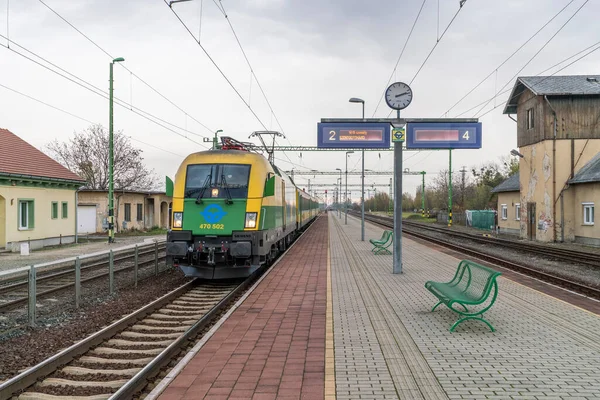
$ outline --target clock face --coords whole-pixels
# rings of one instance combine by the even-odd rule
[[[413,95],[411,88],[406,84],[402,82],[396,82],[389,86],[385,94],[385,98],[388,105],[391,109],[401,110],[407,107],[411,103]]]

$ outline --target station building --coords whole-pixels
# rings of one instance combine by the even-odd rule
[[[114,203],[115,226],[117,232],[129,230],[146,230],[156,227],[165,229],[169,227],[171,206],[172,202],[171,197],[166,196],[165,192],[155,191],[114,190]],[[89,234],[106,232],[108,228],[108,190],[83,189],[79,192],[78,213],[78,234]]]
[[[9,251],[19,251],[22,243],[28,243],[31,249],[38,249],[46,246],[73,243],[76,239],[76,215],[77,189],[86,183],[83,179],[8,130],[0,128],[0,248]]]
[[[546,242],[578,242],[587,244],[600,245],[600,227],[595,225],[594,215],[595,203],[600,201],[600,75],[585,75],[581,76],[550,76],[518,77],[503,113],[517,122],[517,142],[519,159],[519,178],[512,177],[494,189],[498,195],[498,224],[501,231],[518,233],[521,238]]]

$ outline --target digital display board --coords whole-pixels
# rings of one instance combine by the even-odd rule
[[[436,123],[408,123],[406,134],[406,147],[418,149],[478,149],[482,147],[482,126],[480,122],[472,123]]]
[[[318,136],[317,147],[322,148],[390,148],[390,125],[383,123],[317,123]]]

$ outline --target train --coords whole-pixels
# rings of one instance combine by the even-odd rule
[[[298,188],[290,177],[247,143],[239,142],[229,137],[221,137],[221,145],[209,150],[190,154],[182,162],[171,185],[167,181],[167,195],[172,195],[171,227],[167,234],[166,251],[167,264],[181,269],[185,275],[205,279],[223,279],[248,277],[262,266],[269,263],[289,246],[294,239],[315,219],[323,206],[319,199]]]

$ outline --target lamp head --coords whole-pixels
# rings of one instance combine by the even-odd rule
[[[339,168],[336,168],[336,170],[343,171]]]
[[[356,103],[364,103],[364,100],[363,100],[359,98],[354,97],[349,99],[349,102]]]
[[[216,131],[216,133],[220,133],[224,131],[220,129]]]
[[[354,151],[346,151],[346,154],[350,154],[354,153]]]
[[[122,57],[118,57],[118,58],[113,59],[113,63],[118,62],[122,62],[126,60]]]
[[[518,156],[518,157],[522,158],[525,156],[516,150],[514,149],[510,151],[510,154],[514,156]]]

